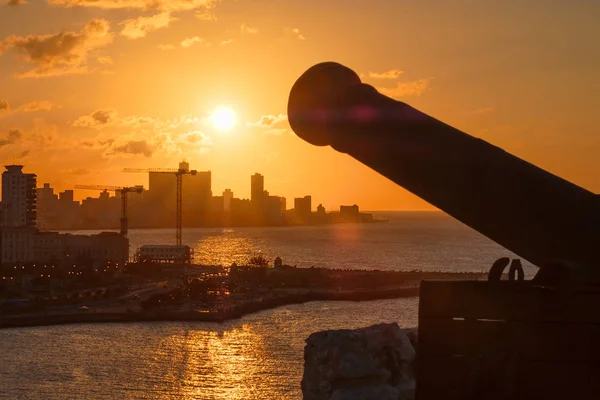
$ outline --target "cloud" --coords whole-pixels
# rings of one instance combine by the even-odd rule
[[[210,137],[199,131],[193,131],[186,134],[182,135],[182,139],[190,143],[191,143],[204,146],[212,146],[213,144],[212,139],[211,141]]]
[[[193,36],[195,37],[190,37],[186,38],[180,43],[181,47],[185,48],[190,47],[196,43],[203,43],[205,47],[206,47],[210,46],[210,43],[203,39],[197,36]]]
[[[242,24],[240,28],[240,32],[243,34],[254,34],[258,33],[258,29],[255,27],[251,27],[245,24],[245,23],[243,24]]]
[[[0,138],[0,147],[3,147],[10,144],[13,144],[19,141],[22,137],[22,132],[17,129],[13,129],[8,132],[8,133],[6,137],[2,138]]]
[[[36,118],[34,121],[34,128],[28,133],[27,138],[31,145],[30,148],[36,149],[36,151],[47,150],[51,148],[60,149],[72,149],[76,144],[68,138],[60,134],[60,130],[57,125],[48,123],[42,118]]]
[[[181,41],[178,45],[170,44],[160,44],[156,47],[160,50],[164,51],[168,51],[175,50],[177,47],[188,48],[192,46],[197,43],[201,44],[206,47],[212,46],[210,42],[198,36],[192,37],[187,37]]]
[[[489,107],[485,107],[479,108],[477,109],[472,112],[473,115],[486,115],[492,113],[495,109],[492,107],[487,106]]]
[[[71,125],[82,128],[92,129],[98,132],[95,137],[89,137],[76,142],[77,147],[97,152],[103,157],[108,158],[122,156],[138,156],[149,157],[157,153],[161,153],[169,155],[196,155],[207,151],[212,144],[210,137],[204,134],[199,130],[200,126],[206,123],[202,118],[187,115],[171,119],[162,119],[144,116],[122,115],[113,109],[107,108],[94,111],[89,115],[83,116],[72,122]]]
[[[184,47],[189,47],[193,45],[194,43],[201,42],[202,40],[200,37],[196,36],[192,37],[185,38],[181,43],[181,46]]]
[[[213,144],[210,137],[199,131],[193,131],[185,133],[152,131],[150,132],[138,132],[125,137],[121,136],[103,141],[98,140],[92,143],[88,143],[87,147],[94,149],[102,149],[104,157],[127,156],[137,156],[150,157],[159,152],[169,155],[197,154],[206,152]]]
[[[101,109],[94,112],[88,116],[83,116],[79,118],[72,123],[73,126],[78,127],[92,128],[99,129],[106,125],[107,125],[116,120],[117,116],[117,112],[112,109]]]
[[[156,47],[160,50],[165,51],[173,50],[177,47],[171,44],[160,44]]]
[[[76,175],[80,175],[78,176],[84,175],[88,175],[90,172],[90,170],[83,168],[73,168],[71,169],[63,170],[62,172],[66,174],[71,176]]]
[[[110,23],[103,19],[93,19],[84,26],[81,32],[63,31],[55,34],[20,36],[14,35],[6,37],[0,44],[0,54],[10,49],[16,51],[24,62],[35,65],[35,68],[20,75],[21,78],[44,77],[83,73],[89,72],[87,65],[88,56],[92,51],[105,46],[112,41],[113,37],[110,31]]]
[[[216,15],[212,12],[208,10],[202,10],[204,11],[200,11],[196,12],[196,18],[200,19],[198,20],[211,21],[216,21],[217,19]]]
[[[113,63],[113,61],[111,57],[107,56],[101,56],[96,59],[98,63],[106,65],[112,65]]]
[[[179,129],[179,128],[193,126],[199,124],[200,120],[198,118],[187,116],[178,118],[171,120],[162,120],[144,116],[123,116],[113,109],[108,108],[106,109],[100,109],[95,111],[91,114],[80,117],[71,123],[72,126],[83,128],[90,128],[100,130],[110,128],[125,128],[128,130],[139,130],[150,131],[167,130],[167,131]]]
[[[14,157],[24,157],[30,154],[35,156],[37,162],[47,165],[53,165],[55,162],[64,161],[65,151],[80,151],[81,149],[77,140],[74,140],[67,135],[62,134],[58,126],[45,122],[43,118],[34,118],[32,127],[26,130],[22,129],[14,129],[7,133],[8,135],[0,139],[0,150],[3,157],[7,159]]]
[[[271,134],[282,134],[287,132],[291,132],[288,121],[287,115],[281,113],[277,115],[270,115],[270,114],[261,116],[258,121],[254,122],[247,123],[248,126],[261,129],[263,132]]]
[[[222,46],[230,44],[234,42],[234,40],[232,39],[227,39],[220,42],[221,47]]]
[[[28,4],[28,1],[26,0],[8,0],[7,3],[8,6],[16,6]]]
[[[217,17],[213,11],[215,4],[217,0],[215,1],[211,1],[207,2],[205,6],[200,10],[195,13],[196,18],[200,20],[207,21],[216,21]]]
[[[197,130],[193,130],[185,133],[169,132],[162,132],[153,136],[151,140],[157,151],[159,151],[169,155],[181,155],[188,154],[193,155],[202,154],[208,152],[213,143],[209,136]],[[186,129],[182,127],[179,131]]]
[[[423,78],[415,81],[403,82],[398,82],[396,87],[390,88],[377,88],[381,93],[390,97],[398,98],[399,97],[415,96],[419,96],[427,90],[430,89],[430,83],[433,78]]]
[[[396,82],[396,87],[377,87],[378,91],[388,96],[397,98],[399,97],[414,96],[418,96],[430,89],[430,85],[433,78],[423,78],[413,81]],[[365,74],[360,74],[361,79],[362,78],[381,80],[396,80],[405,73],[404,71],[399,69],[392,69],[382,72],[369,72]]]
[[[258,121],[254,123],[250,123],[251,126],[253,126],[268,127],[266,128],[272,127],[278,123],[283,121],[287,121],[287,115],[283,114],[279,114],[277,115],[264,115],[260,117],[259,121]]]
[[[93,113],[92,112],[91,118],[97,123],[102,124],[106,124],[110,122],[112,118],[112,115],[114,115],[114,110],[100,110]]]
[[[21,105],[14,109],[10,107],[10,104],[4,100],[0,100],[0,117],[8,116],[21,113],[27,113],[41,111],[50,111],[57,108],[60,108],[60,106],[52,102],[46,100],[38,101],[32,101]]]
[[[392,69],[387,71],[379,73],[377,72],[370,72],[366,75],[370,78],[377,79],[396,79],[400,77],[404,72],[404,71],[397,69]]]
[[[131,19],[121,22],[123,28],[120,33],[121,35],[130,39],[136,39],[144,37],[150,32],[155,31],[159,29],[168,27],[171,22],[177,19],[171,16],[170,12],[163,12],[149,17],[139,17],[135,19]]]
[[[19,140],[22,136],[22,132],[21,131],[17,129],[12,129],[14,130],[10,130],[8,135],[8,139],[12,142]]]
[[[204,8],[209,9],[213,7],[216,0],[46,0],[48,4],[56,6],[71,7],[88,7],[108,9],[135,9],[148,10],[171,11],[186,11]]]
[[[300,32],[298,28],[285,28],[284,31],[285,34],[292,36],[299,40],[305,40],[305,38]]]
[[[139,140],[135,141],[130,141],[122,145],[114,147],[111,152],[114,154],[118,153],[136,155],[142,155],[146,157],[151,157],[154,152],[154,148],[148,144],[145,140]]]
[[[15,111],[20,112],[26,112],[45,111],[49,111],[59,107],[58,105],[49,101],[32,101],[21,106]]]

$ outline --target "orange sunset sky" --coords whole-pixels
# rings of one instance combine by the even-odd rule
[[[312,194],[314,205],[321,203],[328,209],[357,202],[364,210],[433,209],[427,204],[348,156],[306,144],[291,132],[285,116],[288,93],[295,80],[309,67],[321,61],[336,61],[351,67],[382,92],[403,101],[474,136],[478,136],[552,172],[596,192],[600,192],[600,0],[559,0],[517,1],[468,0],[445,1],[369,0],[1,0],[0,9],[0,159],[4,164],[19,163],[38,175],[38,183],[49,182],[60,191],[76,184],[126,185],[147,183],[146,175],[121,173],[124,167],[174,167],[184,158],[197,170],[212,170],[214,196],[231,187],[237,197],[250,197],[250,174],[263,173],[267,191],[289,198]],[[230,130],[218,130],[210,116],[220,107],[235,111],[237,124]],[[91,193],[79,192],[78,198]]]

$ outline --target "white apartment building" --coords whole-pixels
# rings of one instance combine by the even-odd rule
[[[2,211],[1,226],[4,228],[35,227],[36,223],[36,198],[37,194],[36,185],[36,175],[22,173],[23,166],[19,165],[6,165],[6,170],[2,175]]]
[[[129,257],[129,242],[127,238],[114,232],[104,232],[94,235],[82,235],[60,234],[56,232],[39,232],[36,228],[36,207],[37,197],[36,174],[24,174],[20,165],[8,165],[2,176],[2,202],[0,222],[0,264],[14,264],[42,262],[76,263],[83,262],[101,265],[111,262],[127,262]]]

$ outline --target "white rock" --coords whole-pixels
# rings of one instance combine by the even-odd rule
[[[416,332],[400,330],[397,324],[381,324],[354,330],[342,330],[318,332],[313,334],[306,340],[305,355],[305,367],[302,382],[304,400],[361,399],[388,399],[401,400],[414,398],[414,377],[411,365],[417,356],[407,332],[416,343]]]

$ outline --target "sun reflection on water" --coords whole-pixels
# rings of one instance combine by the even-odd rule
[[[229,266],[232,262],[241,263],[246,262],[250,255],[254,253],[260,253],[262,249],[259,242],[250,240],[250,239],[236,234],[233,230],[223,231],[223,234],[218,236],[207,236],[199,240],[194,248],[195,257],[195,261],[200,263]]]
[[[52,400],[75,398],[82,400],[112,399],[135,400],[166,400],[261,399],[294,400],[302,397],[300,386],[302,376],[305,339],[313,332],[326,329],[350,329],[382,322],[398,321],[403,326],[415,326],[417,316],[417,301],[412,298],[367,302],[318,302],[286,306],[253,314],[220,324],[179,322],[115,324],[88,324],[0,330],[0,342],[2,346],[0,398],[31,400],[43,399]]]
[[[340,243],[346,245],[351,245],[357,243],[361,239],[361,235],[360,226],[356,224],[341,224],[339,225],[333,225],[331,228],[331,235],[336,243]]]
[[[251,325],[245,324],[240,327],[228,330],[207,331],[197,330],[187,330],[166,338],[157,349],[156,359],[165,359],[164,349],[169,349],[170,365],[160,384],[155,386],[157,396],[167,385],[169,390],[157,397],[161,399],[188,398],[242,399],[257,398],[258,393],[264,392],[264,386],[273,385],[270,381],[274,375],[272,367],[261,362],[269,357],[265,350],[264,337],[256,333]]]

